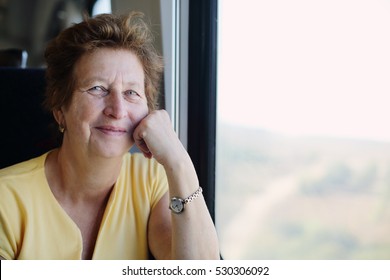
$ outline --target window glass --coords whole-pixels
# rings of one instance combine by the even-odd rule
[[[107,13],[111,13],[112,11],[111,4],[111,0],[97,0],[93,7],[92,11],[92,15],[94,16],[100,14]]]
[[[390,119],[390,0],[326,0],[321,1],[301,0],[291,1],[223,0],[219,2],[218,83],[216,199],[216,221],[221,243],[221,251],[224,259],[390,259],[390,130],[387,123]]]

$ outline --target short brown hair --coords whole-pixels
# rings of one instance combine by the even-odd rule
[[[143,19],[143,14],[138,12],[132,12],[127,15],[102,14],[92,18],[87,18],[82,22],[72,26],[62,32],[48,44],[45,53],[45,57],[47,65],[46,76],[47,87],[44,105],[49,110],[59,109],[63,106],[68,107],[71,101],[76,79],[73,75],[74,66],[79,59],[86,53],[102,48],[122,49],[129,50],[135,53],[142,63],[145,76],[145,92],[147,99],[149,110],[153,110],[157,108],[158,96],[161,76],[163,69],[162,59],[157,53],[153,45],[153,36],[151,31]]]

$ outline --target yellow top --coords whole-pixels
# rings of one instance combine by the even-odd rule
[[[52,193],[45,176],[44,165],[47,153],[40,157],[0,170],[0,256],[9,259],[81,259],[82,249],[82,239],[80,230],[60,205]],[[121,172],[108,201],[100,227],[92,259],[148,259],[147,226],[150,211],[167,191],[168,187],[165,171],[155,160],[148,160],[141,154],[128,154],[124,156]]]

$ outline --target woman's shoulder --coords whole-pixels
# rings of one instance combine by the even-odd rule
[[[32,213],[31,209],[41,204],[43,200],[48,196],[43,194],[42,190],[46,185],[45,180],[44,163],[46,156],[42,154],[42,156],[23,162],[17,164],[0,170],[0,215],[12,217],[14,225],[17,228],[20,224],[21,219],[28,213]]]
[[[1,169],[0,170],[0,186],[6,182],[13,181],[26,180],[30,180],[30,177],[39,172],[44,172],[44,165],[47,153],[40,156],[11,166]]]

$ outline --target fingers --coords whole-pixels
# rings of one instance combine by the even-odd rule
[[[140,150],[146,158],[152,158],[153,156],[144,140],[142,140],[137,143],[135,143]]]
[[[163,110],[156,110],[158,111],[153,111],[141,121],[134,131],[133,135],[134,141],[137,146],[147,158],[154,157],[157,161],[163,165],[173,157],[178,154],[177,150],[180,149],[181,144],[176,134],[173,129],[168,113]]]
[[[150,158],[153,156],[149,148],[144,139],[145,135],[145,132],[143,132],[143,127],[141,126],[142,120],[139,125],[136,128],[133,133],[133,136],[135,144],[145,157]]]

